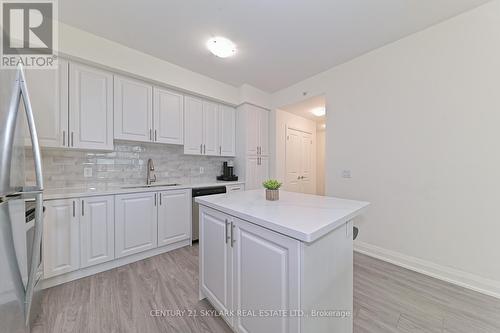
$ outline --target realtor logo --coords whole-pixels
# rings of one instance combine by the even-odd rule
[[[4,1],[1,1],[1,20],[2,32],[1,67],[16,67],[19,63],[26,67],[49,68],[54,68],[56,58],[54,52],[57,40],[56,27],[56,19],[55,15],[57,7],[55,2],[50,0],[28,1]]]

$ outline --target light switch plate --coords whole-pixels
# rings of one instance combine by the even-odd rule
[[[89,168],[84,168],[84,177],[87,178],[92,177],[92,175],[93,171],[91,167],[87,167]]]
[[[342,173],[342,178],[346,178],[350,179],[351,177],[351,170],[343,170]]]

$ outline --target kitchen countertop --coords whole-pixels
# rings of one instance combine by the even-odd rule
[[[232,193],[231,195],[224,194],[200,197],[196,198],[196,202],[236,217],[269,229],[304,242],[311,243],[352,219],[361,213],[370,204],[367,202],[350,200],[332,197],[328,197],[282,191],[280,191],[280,201],[266,201],[264,188],[263,189]]]
[[[75,198],[95,196],[110,195],[134,193],[146,192],[153,191],[153,192],[160,191],[182,189],[188,189],[200,187],[206,187],[226,185],[235,185],[244,184],[244,181],[216,181],[208,183],[179,185],[173,186],[161,186],[161,182],[156,183],[151,187],[144,187],[130,188],[130,186],[140,186],[144,184],[118,185],[110,186],[106,185],[95,187],[56,188],[48,189],[44,189],[43,196],[44,200],[66,199]]]

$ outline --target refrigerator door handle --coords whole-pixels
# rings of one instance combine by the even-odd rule
[[[43,182],[41,154],[35,122],[34,116],[28,90],[26,83],[25,75],[22,66],[18,66],[18,76],[20,91],[26,113],[26,116],[31,137],[33,154],[35,167],[36,183],[38,190],[43,190],[44,187]]]

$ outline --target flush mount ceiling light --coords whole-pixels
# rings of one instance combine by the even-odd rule
[[[326,114],[326,110],[325,107],[319,107],[314,109],[313,110],[312,108],[311,113],[314,115],[318,117],[321,117],[325,115]]]
[[[210,52],[216,56],[222,58],[226,58],[234,55],[237,51],[236,46],[232,41],[226,38],[222,37],[213,37],[207,41],[206,45]]]

